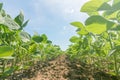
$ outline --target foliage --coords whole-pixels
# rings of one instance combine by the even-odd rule
[[[83,12],[87,13],[89,16],[86,20],[84,24],[80,22],[73,22],[70,24],[74,26],[78,29],[76,31],[78,35],[79,36],[73,36],[70,40],[72,43],[69,47],[67,51],[69,54],[70,52],[71,57],[80,58],[82,61],[99,68],[101,70],[107,70],[108,73],[115,75],[120,75],[120,53],[119,55],[120,49],[120,27],[119,29],[120,21],[120,1],[118,0],[113,0],[113,2],[110,2],[110,0],[92,0],[87,2],[82,6],[82,7],[80,11]],[[113,4],[110,4],[111,3]]]
[[[21,71],[25,69],[27,69],[31,66],[38,61],[50,60],[50,59],[55,57],[59,55],[62,52],[59,46],[55,45],[52,44],[52,41],[48,40],[47,36],[44,34],[40,35],[36,35],[36,34],[32,36],[28,33],[23,30],[26,26],[29,20],[28,20],[24,22],[24,17],[23,12],[19,12],[21,13],[16,17],[13,20],[10,15],[5,13],[5,12],[2,8],[3,3],[0,3],[0,61],[1,65],[0,66],[0,79],[4,78],[16,72],[17,71]]]

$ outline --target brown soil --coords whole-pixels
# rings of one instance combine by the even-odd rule
[[[89,66],[83,63],[78,60],[71,61],[66,55],[62,55],[58,57],[53,60],[45,62],[44,63],[38,62],[37,65],[36,65],[30,69],[26,71],[22,71],[24,72],[21,74],[14,75],[8,78],[10,79],[7,80],[120,80],[116,78],[118,77],[112,76],[106,73],[95,69],[91,66]]]

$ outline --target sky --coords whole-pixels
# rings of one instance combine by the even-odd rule
[[[63,51],[64,50],[67,49],[70,44],[69,40],[72,36],[76,35],[76,31],[75,33],[76,28],[70,25],[71,22],[77,21],[84,22],[86,20],[87,16],[85,13],[81,13],[80,10],[81,6],[86,2],[90,0],[0,0],[3,4],[3,9],[14,18],[14,17],[18,15],[20,11],[23,11],[25,18],[25,20],[29,19],[30,20],[28,24],[25,28],[25,31],[32,35],[36,32],[40,34],[45,34],[49,37],[47,38],[53,42],[53,44],[59,45]]]

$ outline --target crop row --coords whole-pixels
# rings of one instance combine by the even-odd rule
[[[32,66],[38,61],[44,61],[49,60],[57,56],[62,52],[59,46],[58,45],[54,45],[53,46],[52,41],[48,40],[47,36],[44,34],[41,35],[37,34],[37,33],[32,36],[28,33],[24,31],[24,27],[26,26],[29,21],[30,20],[24,21],[24,16],[22,12],[20,12],[20,14],[13,19],[10,15],[5,13],[5,10],[2,9],[3,4],[1,2],[0,4],[0,77],[1,79],[6,77],[10,76],[10,75],[22,70],[29,69],[31,65]]]

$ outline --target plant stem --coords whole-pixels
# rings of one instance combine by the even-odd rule
[[[116,51],[113,55],[114,63],[115,74],[118,76],[119,75],[119,71],[117,65],[117,60]],[[109,40],[110,44],[112,50],[113,48],[113,43],[112,45],[111,37],[110,33],[108,33],[109,37]]]

